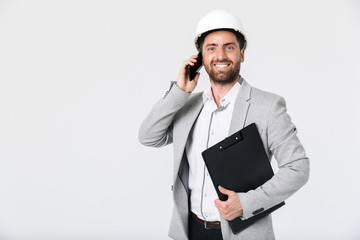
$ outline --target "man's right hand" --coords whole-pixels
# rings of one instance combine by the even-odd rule
[[[193,55],[188,59],[184,61],[179,72],[178,78],[176,84],[180,89],[186,92],[191,93],[195,88],[197,84],[200,74],[201,73],[197,73],[195,77],[191,82],[189,78],[189,74],[187,71],[187,66],[189,65],[193,66],[196,61],[197,63],[197,55]]]

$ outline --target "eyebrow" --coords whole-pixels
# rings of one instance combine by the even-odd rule
[[[212,46],[218,46],[218,44],[212,43],[210,44],[208,44],[205,46],[206,48]],[[228,42],[230,43],[226,43],[222,46],[235,45],[235,43],[233,42]]]

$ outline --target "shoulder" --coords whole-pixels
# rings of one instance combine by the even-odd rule
[[[282,97],[274,93],[262,90],[256,87],[254,87],[250,84],[244,79],[242,77],[242,88],[240,89],[239,96],[250,103],[251,104],[256,106],[257,105],[262,108],[268,108],[275,102],[280,99],[282,99]]]
[[[265,91],[255,87],[251,87],[251,92],[250,97],[248,101],[250,104],[249,113],[248,117],[253,121],[258,122],[262,122],[266,127],[268,121],[270,117],[280,110],[282,111],[286,109],[285,101],[283,97],[277,94],[271,92]]]
[[[280,95],[270,92],[259,89],[255,87],[252,87],[251,94],[251,99],[250,99],[252,103],[259,103],[268,105],[268,104],[272,105],[275,102],[281,100],[279,99],[283,99]]]

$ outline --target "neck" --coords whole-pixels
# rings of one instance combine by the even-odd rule
[[[220,101],[232,88],[238,81],[239,77],[236,80],[236,81],[230,83],[224,84],[222,84],[216,83],[211,80],[210,79],[212,92],[216,105],[219,107],[220,105]]]

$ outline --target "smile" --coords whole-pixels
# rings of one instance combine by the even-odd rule
[[[213,65],[217,68],[224,69],[228,67],[229,66],[231,65],[229,64],[215,64]]]

